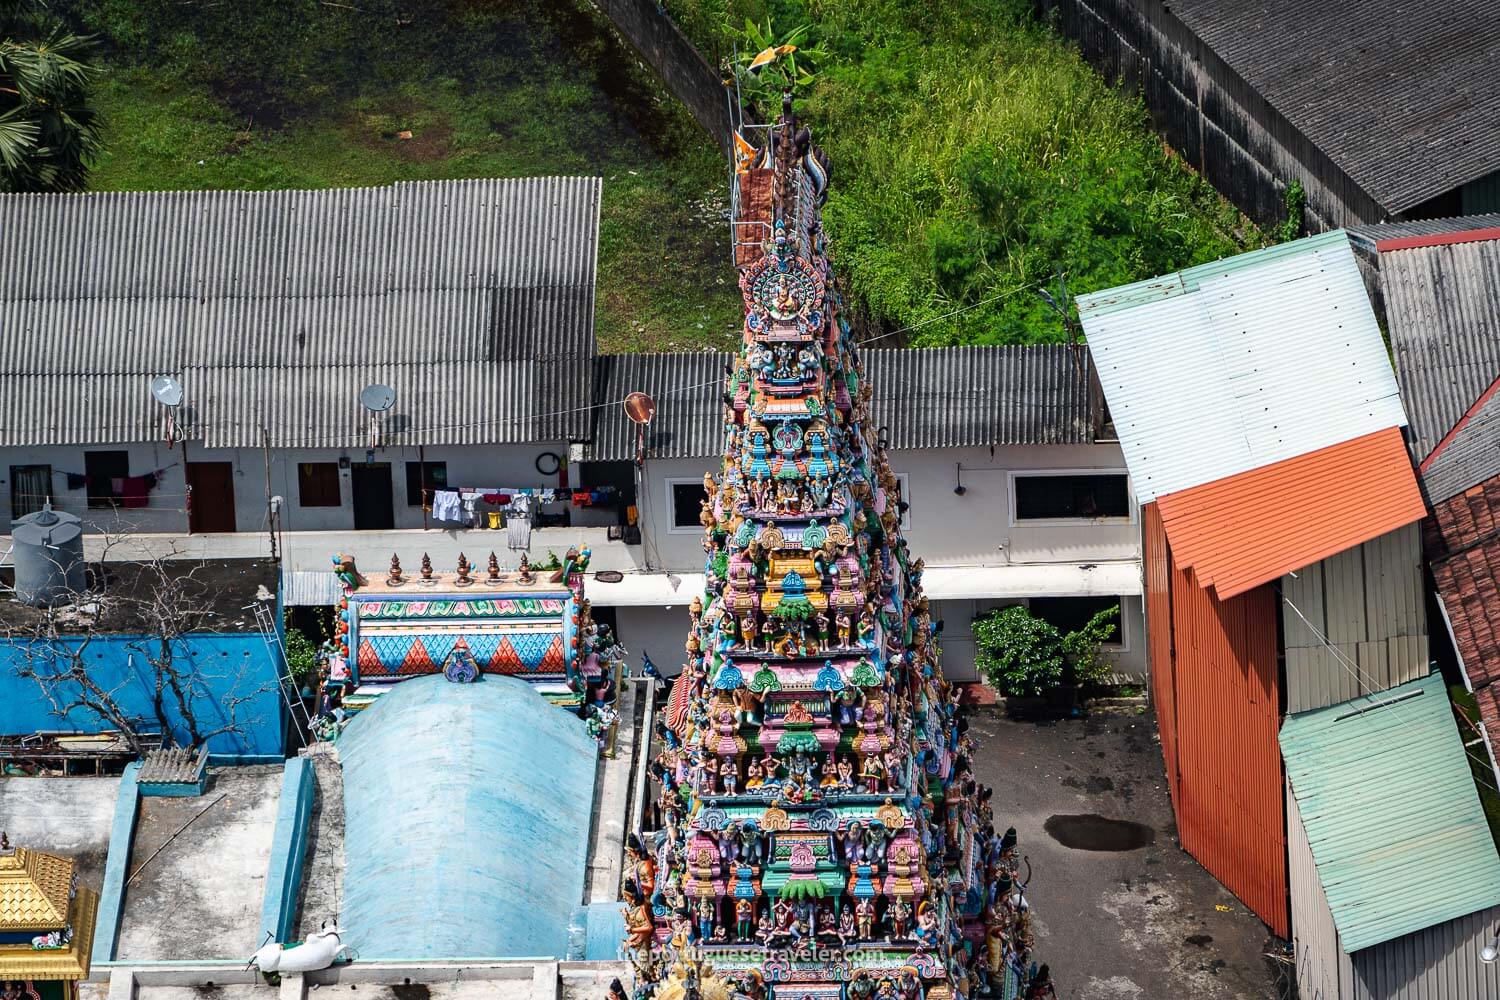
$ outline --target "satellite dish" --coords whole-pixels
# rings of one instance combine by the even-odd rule
[[[639,425],[645,425],[650,423],[656,413],[656,405],[654,401],[648,394],[637,391],[629,394],[623,402],[625,413],[632,422]]]
[[[151,394],[160,403],[169,407],[177,407],[183,402],[183,390],[181,384],[171,376],[162,375],[153,379],[150,385]]]
[[[396,396],[394,389],[382,384],[372,384],[367,386],[360,392],[359,399],[362,406],[373,413],[383,412],[390,409],[394,404]]]

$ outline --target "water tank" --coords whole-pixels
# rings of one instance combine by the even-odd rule
[[[85,590],[85,567],[81,520],[72,514],[52,510],[48,504],[44,509],[12,521],[12,536],[16,599],[34,606],[49,606],[65,602]]]

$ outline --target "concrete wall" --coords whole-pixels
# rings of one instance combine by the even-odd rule
[[[295,757],[286,761],[264,892],[259,940],[271,940],[286,943],[292,939],[293,923],[297,912],[310,831],[310,820],[316,788],[316,780],[310,759],[304,757]]]
[[[1177,19],[1163,0],[1035,0],[1039,10],[1080,47],[1085,58],[1104,76],[1142,95],[1155,127],[1168,143],[1225,196],[1259,224],[1272,225],[1284,219],[1284,186],[1293,178],[1300,180],[1308,197],[1303,223],[1310,231],[1382,221],[1386,214],[1381,207]]]
[[[7,534],[12,516],[10,485],[11,466],[45,464],[52,466],[55,505],[84,519],[88,530],[162,532],[186,531],[188,522],[182,448],[168,449],[159,443],[70,447],[0,448],[0,509],[4,515],[0,530]],[[450,486],[557,488],[559,475],[543,476],[535,470],[536,458],[545,451],[566,456],[566,443],[558,442],[512,446],[436,446],[425,449],[428,463],[445,462]],[[330,449],[276,449],[271,452],[271,494],[283,497],[281,521],[285,531],[347,530],[354,526],[352,470],[340,469],[340,507],[302,507],[299,497],[297,464],[305,462],[337,462],[344,456],[354,465],[365,462],[364,450]],[[85,451],[128,451],[131,475],[163,470],[145,508],[113,511],[88,508],[86,488],[68,491],[65,472],[83,473]],[[234,465],[234,495],[236,530],[247,532],[263,531],[266,524],[266,456],[258,449],[203,449],[189,442],[186,460],[193,462],[228,462]],[[422,508],[408,504],[405,463],[421,459],[416,447],[395,447],[375,451],[374,460],[391,465],[392,499],[395,528],[422,528]]]
[[[905,534],[911,551],[931,566],[1000,565],[1011,563],[1064,563],[1138,559],[1140,555],[1139,516],[1133,504],[1130,518],[1041,524],[1014,523],[1012,481],[1017,472],[1091,470],[1125,472],[1124,456],[1117,444],[1103,444],[985,448],[894,451],[889,455],[893,471],[904,480],[910,510]],[[669,484],[675,481],[700,482],[704,473],[721,467],[717,459],[648,460],[645,468],[641,512],[646,541],[645,562],[678,571],[701,572],[703,563],[702,534],[697,524],[681,529],[672,528]],[[953,492],[960,474],[966,491],[961,497]]]
[[[283,707],[275,661],[261,634],[194,634],[179,640],[178,658],[190,663],[199,688],[190,700],[201,730],[211,730],[231,722],[227,699],[246,698],[233,711],[240,733],[222,733],[207,742],[216,757],[281,760],[283,753]],[[150,731],[158,726],[152,703],[154,681],[141,636],[94,637],[85,651],[84,663],[92,679],[113,694],[120,707]],[[87,709],[77,708],[60,718],[36,681],[18,676],[15,668],[25,657],[14,645],[0,645],[0,733],[15,734],[64,730],[93,732],[114,727]],[[179,740],[188,738],[180,717],[170,704],[167,709]]]
[[[609,18],[620,33],[693,116],[698,123],[723,150],[729,150],[732,126],[724,89],[718,72],[712,68],[672,21],[664,6],[655,0],[593,0],[593,5]]]

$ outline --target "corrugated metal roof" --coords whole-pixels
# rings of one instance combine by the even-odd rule
[[[1489,0],[1453,0],[1419,7],[1378,0],[1255,0],[1171,0],[1170,11],[1294,126],[1392,215],[1494,172],[1500,164],[1500,89],[1487,82],[1500,77],[1500,23]]]
[[[1430,219],[1396,221],[1349,227],[1346,231],[1351,242],[1358,251],[1373,253],[1378,242],[1387,240],[1426,236],[1444,235],[1476,229],[1500,226],[1500,212],[1468,216],[1458,216]]]
[[[1079,298],[1078,306],[1137,495],[1141,503],[1407,422],[1384,343],[1349,243],[1340,230]]]
[[[346,897],[341,920],[368,960],[566,956],[569,921],[584,892],[597,751],[579,719],[550,705],[526,681],[488,674],[475,684],[453,684],[438,674],[406,680],[386,692],[352,721],[338,742],[344,780]]]
[[[1500,903],[1500,858],[1490,835],[1441,677],[1435,675],[1374,695],[1287,718],[1279,735],[1287,773],[1343,948],[1348,954]]]
[[[1379,270],[1394,357],[1404,400],[1411,415],[1411,447],[1415,460],[1422,464],[1455,425],[1469,413],[1471,425],[1423,470],[1422,481],[1430,502],[1437,503],[1500,473],[1500,420],[1491,406],[1482,414],[1469,412],[1500,375],[1500,240],[1492,239],[1381,252]]]
[[[312,571],[282,570],[282,600],[284,606],[290,607],[299,606],[330,607],[337,606],[345,595],[342,583],[332,571]]]
[[[1271,580],[1423,518],[1426,512],[1399,429],[1389,428],[1368,435],[1157,499],[1176,563],[1193,569],[1201,586],[1210,587],[1225,600]]]
[[[600,186],[598,178],[532,178],[400,183],[383,187],[310,191],[0,195],[0,259],[21,263],[0,273],[0,369],[26,399],[0,404],[0,445],[151,440],[160,435],[161,408],[148,396],[149,377],[170,373],[184,381],[188,429],[208,447],[258,446],[265,423],[278,446],[359,444],[368,434],[356,397],[363,385],[384,380],[398,388],[396,407],[384,420],[388,439],[405,428],[437,434],[422,443],[489,443],[584,436],[587,432]]]
[[[1096,412],[1089,390],[1092,363],[1088,350],[1061,345],[870,349],[861,353],[867,380],[878,386],[872,401],[872,416],[893,449],[980,447],[992,445],[1093,443]],[[636,432],[618,403],[631,391],[645,391],[657,401],[657,413],[647,433],[647,455],[659,458],[720,456],[723,448],[722,399],[726,369],[735,356],[728,353],[704,353],[601,356],[596,369],[600,401],[594,432],[593,458],[620,461],[634,457]]]

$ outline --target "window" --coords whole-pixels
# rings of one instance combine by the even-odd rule
[[[901,513],[900,522],[901,531],[905,532],[911,530],[911,499],[909,473],[896,473],[895,477],[898,483],[899,495],[897,499],[906,503],[908,507]]]
[[[1050,623],[1065,635],[1082,627],[1101,611],[1114,606],[1116,612],[1112,619],[1116,627],[1114,638],[1103,645],[1107,648],[1120,649],[1126,646],[1120,609],[1123,605],[1123,598],[1106,596],[1082,596],[1078,597],[1038,597],[1029,599],[1029,607],[1032,614]]]
[[[52,499],[51,490],[51,481],[52,473],[50,465],[22,465],[10,467],[11,499],[11,517],[15,519],[42,509],[45,503]]]
[[[129,476],[129,456],[127,451],[95,451],[84,453],[87,499],[88,508],[114,508],[123,495],[119,481]]]
[[[430,502],[430,491],[446,489],[447,485],[446,462],[430,462],[424,463],[407,461],[406,466],[406,492],[408,506],[417,507]],[[424,490],[429,496],[424,497]]]
[[[1017,473],[1012,475],[1013,493],[1013,522],[1060,520],[1093,520],[1111,518],[1129,519],[1132,515],[1127,486],[1127,476],[1123,473],[1067,474]]]
[[[299,504],[303,507],[341,507],[338,463],[328,462],[326,463],[298,463]]]
[[[668,494],[671,510],[670,531],[676,533],[694,533],[703,531],[700,521],[701,505],[707,496],[700,478],[699,480],[668,480]]]

